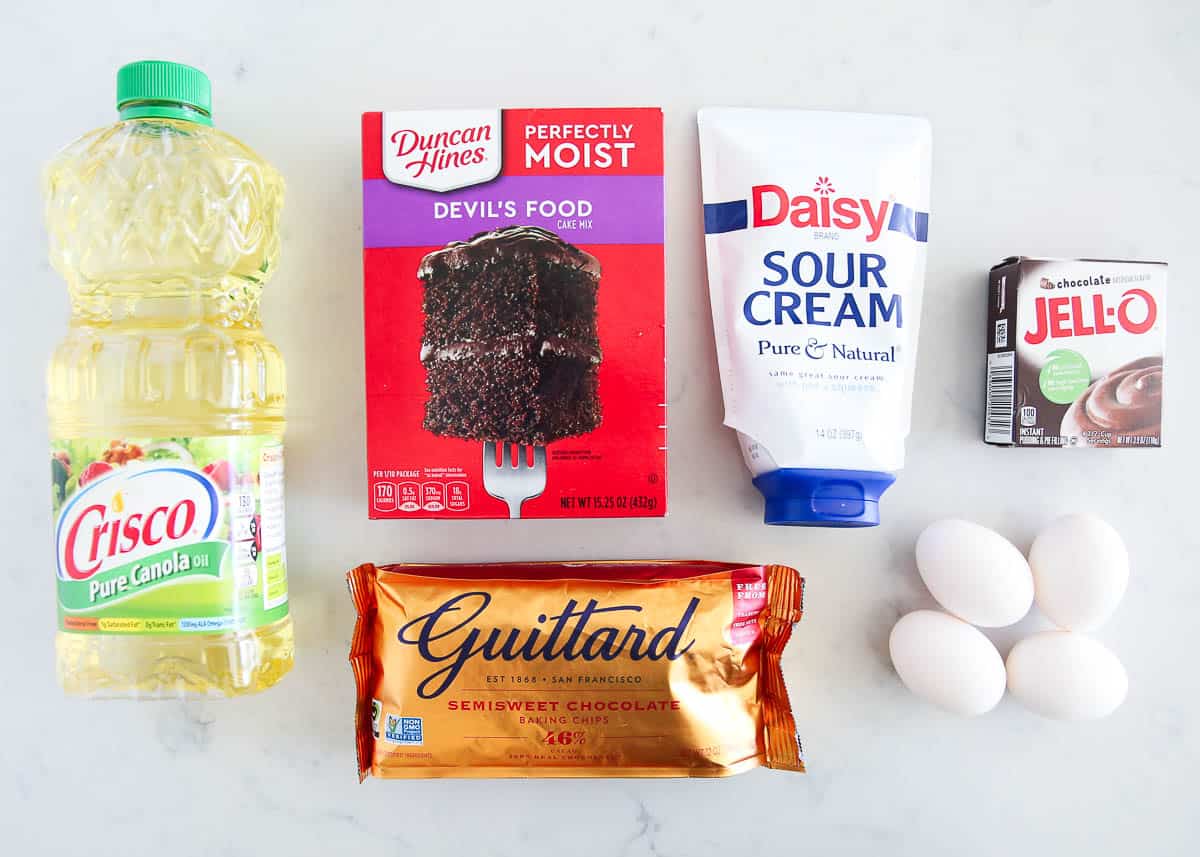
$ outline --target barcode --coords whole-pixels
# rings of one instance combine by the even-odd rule
[[[993,443],[1013,443],[1015,351],[988,354],[987,369],[987,386],[985,416],[985,441]]]

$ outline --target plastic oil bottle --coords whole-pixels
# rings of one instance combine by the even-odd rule
[[[58,604],[57,665],[60,682],[68,693],[104,697],[163,697],[183,694],[236,695],[271,687],[292,667],[294,644],[288,602],[283,499],[284,363],[277,349],[263,334],[259,316],[260,291],[277,266],[283,183],[277,171],[235,138],[213,127],[209,79],[198,70],[171,62],[145,61],[123,66],[117,74],[118,122],[85,135],[61,150],[45,170],[46,217],[52,264],[68,283],[71,307],[70,328],[49,362],[48,385]]]

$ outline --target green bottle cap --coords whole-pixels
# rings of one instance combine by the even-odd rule
[[[132,62],[120,68],[117,74],[117,106],[121,119],[156,117],[180,119],[211,126],[211,86],[208,77],[198,69],[174,62],[155,60]]]

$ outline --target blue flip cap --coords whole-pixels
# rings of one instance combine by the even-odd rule
[[[895,475],[889,472],[875,471],[803,468],[783,468],[761,474],[752,481],[766,499],[764,522],[771,525],[841,527],[866,527],[879,525],[879,497],[895,480]]]

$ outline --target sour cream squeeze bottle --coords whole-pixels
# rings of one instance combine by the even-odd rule
[[[291,669],[294,645],[288,607],[283,496],[284,363],[277,349],[263,334],[259,316],[260,291],[277,266],[283,183],[277,171],[241,142],[212,126],[209,82],[203,72],[175,63],[148,61],[126,65],[117,72],[117,123],[90,132],[61,150],[45,170],[46,217],[52,265],[68,282],[71,310],[70,328],[49,362],[48,385],[58,604],[57,665],[59,680],[67,693],[109,697],[161,697],[190,693],[236,695],[270,687]]]
[[[859,527],[879,524],[879,499],[903,464],[904,444],[910,428],[911,397],[928,237],[931,134],[927,120],[913,117],[790,110],[705,108],[698,115],[708,275],[727,425],[735,429],[754,483],[765,497],[765,523],[807,526]]]

